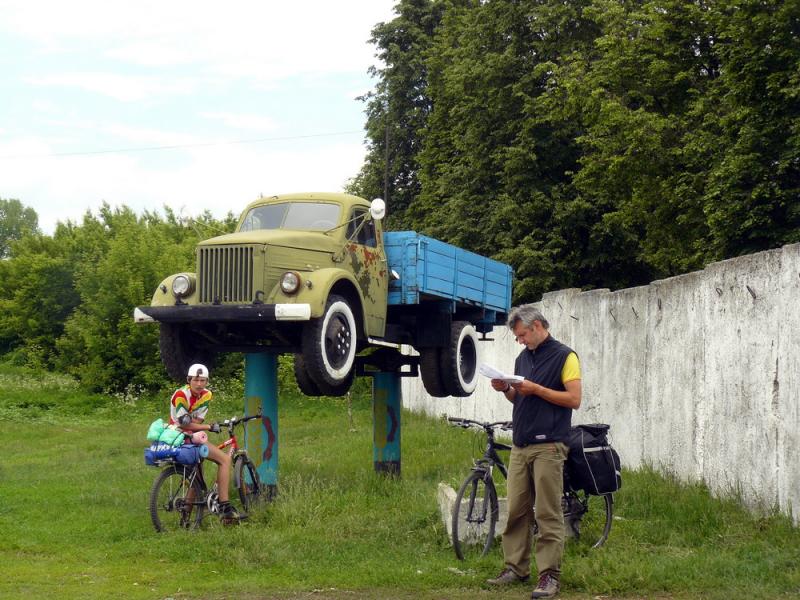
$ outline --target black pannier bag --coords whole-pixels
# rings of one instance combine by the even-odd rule
[[[610,426],[606,424],[583,424],[571,428],[566,442],[569,447],[569,454],[566,463],[566,468],[569,487],[575,491],[582,490],[591,495],[600,495],[615,492],[622,487],[621,466],[618,453],[610,446],[607,436]]]

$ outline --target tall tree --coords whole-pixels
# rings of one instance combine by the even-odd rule
[[[39,232],[38,223],[38,216],[34,209],[25,206],[17,199],[0,199],[0,259],[7,258],[10,253],[12,241],[19,239],[25,235]]]
[[[469,249],[510,262],[516,269],[519,283],[515,291],[517,298],[530,298],[567,280],[559,259],[564,245],[553,229],[557,205],[573,194],[569,174],[579,157],[575,143],[576,123],[551,118],[540,106],[540,99],[553,83],[553,70],[562,57],[591,43],[595,34],[591,23],[583,17],[586,2],[496,0],[452,9],[445,14],[428,61],[433,108],[423,139],[423,150],[420,156],[422,192],[408,210],[414,227]]]
[[[698,127],[695,103],[708,92],[719,72],[707,7],[705,1],[667,0],[657,2],[594,0],[586,14],[596,23],[600,33],[590,51],[572,55],[559,71],[560,85],[554,89],[550,107],[564,119],[580,121],[583,130],[576,139],[580,149],[579,168],[575,171],[576,204],[591,207],[585,248],[580,259],[580,285],[616,287],[645,283],[653,277],[672,275],[704,265],[707,231],[701,197],[706,165],[687,150],[686,135]]]
[[[800,241],[800,92],[800,2],[779,0],[738,0],[718,3],[713,17],[717,33],[716,46],[723,67],[716,85],[697,109],[704,116],[701,125],[691,139],[711,164],[703,197],[703,207],[711,233],[709,246],[713,258],[725,258]]]
[[[431,0],[400,0],[394,8],[398,16],[390,22],[380,23],[373,29],[371,41],[377,48],[377,56],[383,64],[382,68],[372,67],[369,72],[378,79],[375,90],[361,98],[366,104],[367,155],[362,169],[350,184],[349,190],[366,198],[383,197],[388,203],[388,223],[396,230],[406,225],[405,210],[420,192],[418,155],[421,135],[431,109],[431,102],[428,96],[428,75],[425,59],[444,10],[453,0],[446,2]]]
[[[57,239],[37,234],[25,236],[14,244],[12,257],[0,262],[0,355],[13,351],[19,352],[22,360],[29,364],[45,367],[52,367],[56,356],[55,341],[63,333],[65,321],[80,301],[74,287],[75,265]]]

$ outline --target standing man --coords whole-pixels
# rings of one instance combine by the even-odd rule
[[[489,584],[500,585],[528,581],[530,573],[532,506],[535,506],[535,517],[538,528],[535,551],[538,581],[531,598],[553,598],[560,591],[560,578],[564,541],[564,527],[561,500],[563,489],[563,464],[569,451],[565,443],[570,428],[572,411],[581,405],[581,376],[578,358],[573,350],[554,339],[549,333],[549,324],[538,308],[530,303],[513,308],[507,322],[517,341],[525,346],[516,359],[514,373],[525,378],[521,383],[510,384],[498,379],[492,379],[492,387],[503,394],[512,403],[513,441],[508,472],[508,520],[502,539],[505,567],[498,577],[488,580]]]

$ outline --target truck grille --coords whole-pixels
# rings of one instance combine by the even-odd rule
[[[200,303],[250,303],[253,299],[253,266],[254,246],[215,246],[198,248],[198,274]]]

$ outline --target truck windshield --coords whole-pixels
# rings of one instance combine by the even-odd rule
[[[326,230],[336,227],[339,222],[341,208],[339,204],[315,202],[285,202],[254,207],[246,214],[239,231],[250,231],[264,229],[275,229]]]

